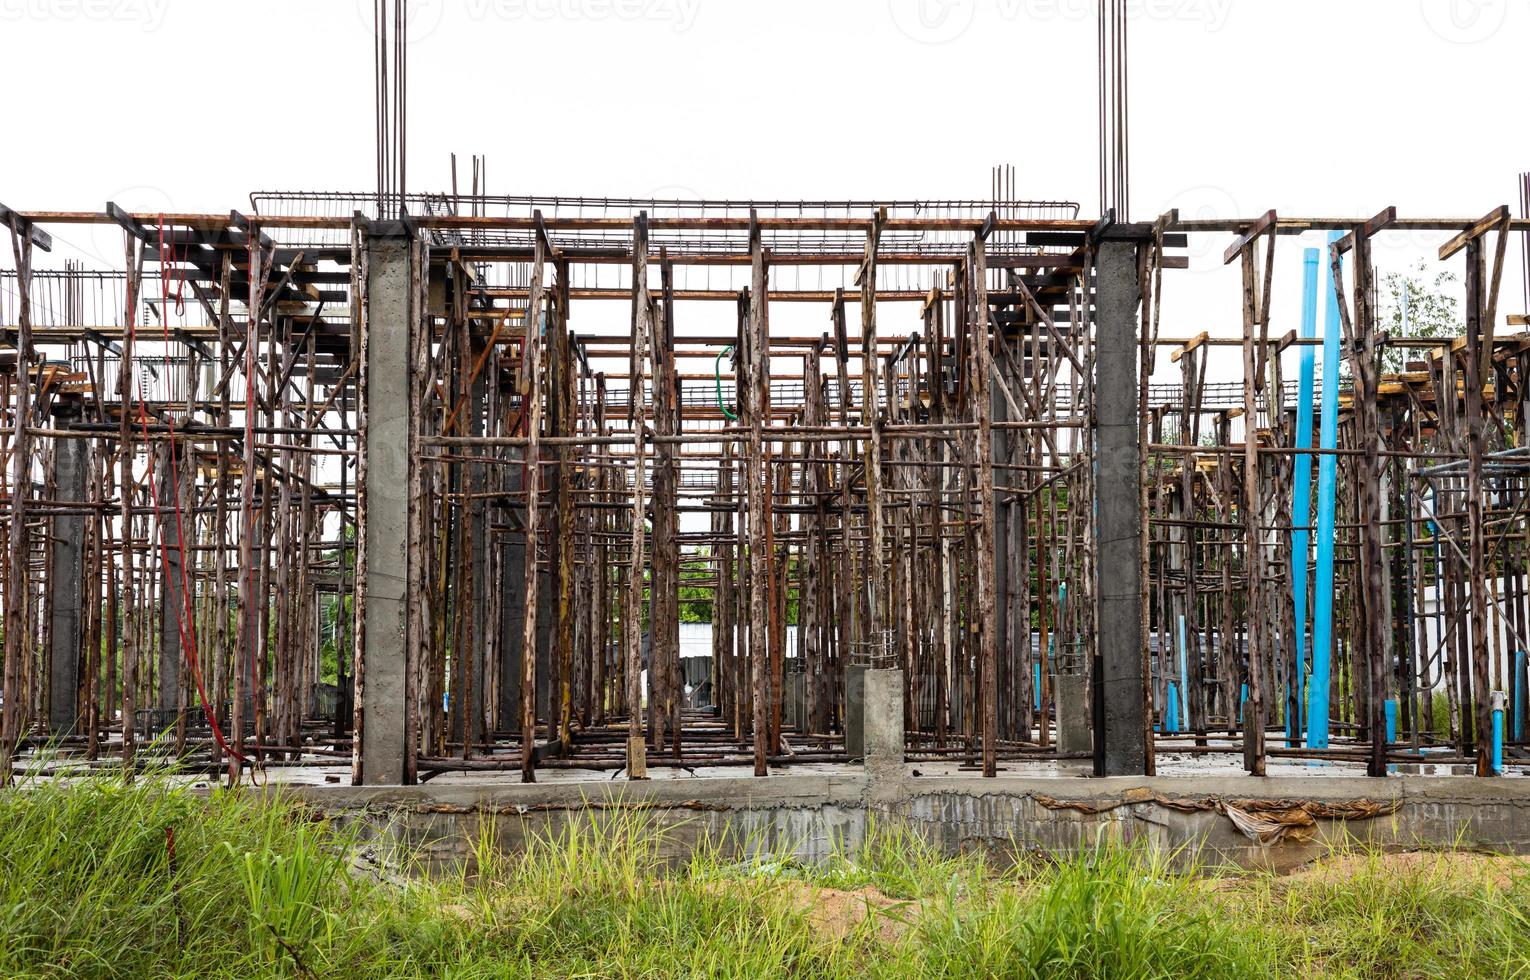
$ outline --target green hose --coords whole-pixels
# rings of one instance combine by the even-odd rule
[[[718,407],[726,418],[730,421],[737,421],[739,416],[730,410],[724,402],[720,366],[721,359],[733,350],[733,346],[727,346],[719,353],[714,363]]]

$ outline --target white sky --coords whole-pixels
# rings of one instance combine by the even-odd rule
[[[410,190],[446,188],[449,152],[487,155],[490,192],[784,198],[987,196],[991,164],[1015,163],[1021,196],[1074,199],[1096,213],[1094,0],[423,0],[417,4],[410,55]],[[1132,0],[1133,205],[1138,220],[1177,205],[1186,216],[1369,215],[1392,203],[1406,216],[1478,216],[1516,197],[1515,174],[1530,167],[1530,132],[1518,117],[1530,0]],[[0,64],[9,80],[0,200],[19,209],[100,209],[109,198],[132,209],[178,211],[246,208],[251,189],[366,189],[375,184],[369,0],[0,0]],[[1237,276],[1218,271],[1222,241],[1196,250],[1194,272],[1173,274],[1166,288],[1166,335],[1237,330]],[[1282,240],[1276,309],[1282,328],[1296,313],[1301,248],[1310,241]],[[1385,272],[1430,251],[1444,235],[1382,242],[1375,258]],[[1522,305],[1517,261],[1504,285],[1505,313]],[[90,248],[88,230],[55,228],[63,241]],[[797,310],[818,330],[826,311]],[[100,252],[121,255],[107,231]],[[731,324],[728,304],[706,306]]]

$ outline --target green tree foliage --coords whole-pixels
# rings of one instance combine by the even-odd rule
[[[1381,320],[1381,326],[1392,335],[1430,338],[1456,336],[1464,332],[1455,286],[1459,277],[1453,271],[1433,269],[1426,261],[1420,261],[1414,268],[1406,272],[1386,273],[1383,282],[1386,295]],[[1408,359],[1417,355],[1404,349],[1388,348],[1383,355],[1382,372],[1395,373],[1404,370]]]
[[[680,623],[713,623],[713,604],[716,580],[709,550],[703,549],[681,563],[679,591]],[[794,584],[789,587],[786,598],[786,622],[790,625],[798,624],[800,591]],[[795,583],[799,569],[797,559],[793,556],[785,570],[784,579]],[[736,578],[735,582],[740,595],[747,596],[748,584]],[[735,575],[743,567],[740,563],[736,566]],[[782,571],[778,565],[778,575]]]

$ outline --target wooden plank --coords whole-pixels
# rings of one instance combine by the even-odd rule
[[[1278,221],[1276,210],[1271,210],[1251,224],[1224,253],[1224,265],[1230,264],[1248,246],[1266,232],[1275,227]]]
[[[1394,224],[1397,220],[1397,210],[1395,206],[1389,206],[1362,224],[1357,230],[1361,237],[1368,239],[1381,231]],[[1335,243],[1335,249],[1340,254],[1346,253],[1353,248],[1356,238],[1356,232],[1352,231]]]
[[[1186,355],[1190,354],[1204,344],[1209,338],[1209,331],[1203,331],[1183,346],[1171,353],[1171,363],[1177,363]]]
[[[1501,205],[1441,246],[1439,256],[1441,261],[1448,260],[1466,247],[1471,241],[1484,235],[1496,227],[1511,221],[1509,205]]]
[[[17,217],[19,230],[25,233],[35,247],[45,252],[52,252],[52,240],[50,235],[35,224],[17,212],[0,203],[0,225],[8,225],[13,214]]]

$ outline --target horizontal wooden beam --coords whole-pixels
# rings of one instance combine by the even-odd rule
[[[1442,246],[1439,255],[1441,261],[1447,260],[1465,248],[1474,239],[1488,233],[1496,227],[1503,227],[1511,222],[1509,205],[1501,205],[1474,223]]]

